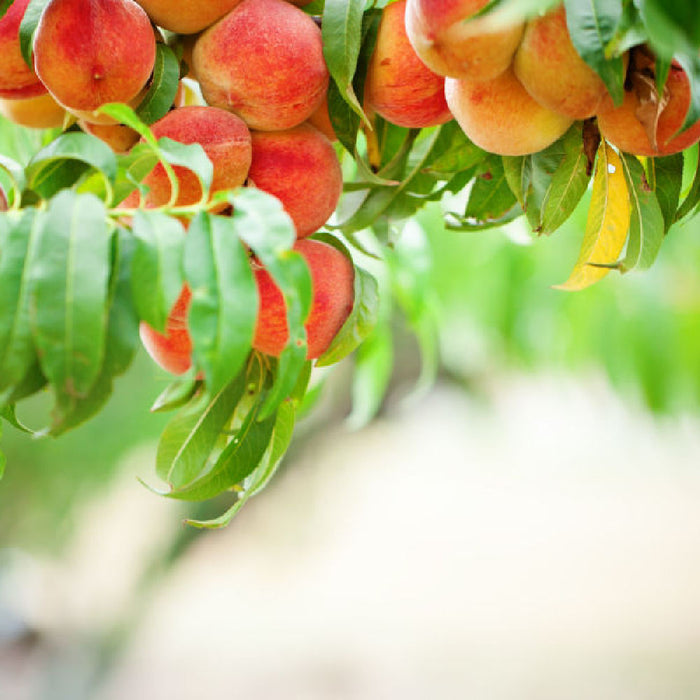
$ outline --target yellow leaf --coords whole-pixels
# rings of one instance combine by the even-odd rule
[[[555,288],[571,291],[581,290],[600,280],[608,274],[609,268],[596,265],[613,265],[618,261],[627,239],[630,222],[630,211],[629,194],[621,160],[618,155],[606,142],[602,141],[599,149],[590,205],[582,247],[577,261],[567,281]]]

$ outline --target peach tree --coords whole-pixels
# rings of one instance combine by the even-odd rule
[[[155,360],[175,376],[151,409],[174,412],[158,443],[155,467],[167,498],[201,501],[229,492],[232,506],[220,517],[194,526],[224,526],[272,477],[290,444],[297,413],[312,403],[311,372],[354,355],[357,391],[366,393],[366,420],[375,412],[391,368],[389,308],[397,304],[420,339],[428,376],[436,359],[431,300],[424,290],[425,264],[420,248],[406,255],[397,244],[404,228],[426,203],[441,206],[448,229],[476,232],[524,217],[533,235],[551,235],[591,193],[579,259],[560,288],[580,290],[610,274],[649,268],[671,226],[696,214],[700,205],[700,26],[696,2],[650,0],[377,0],[212,0],[196,3],[150,0],[0,0],[0,111],[12,122],[42,131],[42,147],[23,160],[0,153],[0,417],[28,434],[57,437],[99,413],[142,342]],[[50,392],[54,404],[49,425],[36,431],[22,425],[16,407],[38,392]],[[390,283],[381,287],[366,268],[383,264]]]

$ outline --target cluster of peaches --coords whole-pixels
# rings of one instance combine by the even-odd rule
[[[212,193],[249,184],[278,197],[298,233],[294,249],[304,257],[311,275],[313,290],[312,308],[306,323],[309,359],[317,358],[325,351],[351,311],[354,300],[354,266],[335,246],[307,238],[325,224],[335,209],[342,190],[342,174],[327,114],[326,95],[330,77],[324,59],[320,29],[312,18],[286,0],[50,0],[43,11],[33,39],[34,70],[25,64],[20,51],[19,27],[29,0],[15,0],[0,22],[0,94],[3,114],[21,124],[43,128],[65,124],[66,114],[84,130],[106,141],[116,151],[125,152],[137,142],[138,134],[96,111],[104,103],[121,102],[137,107],[149,88],[161,29],[187,36],[189,76],[198,82],[204,102],[193,106],[177,98],[174,107],[151,127],[154,135],[185,143],[200,143],[213,165]],[[141,338],[152,357],[167,370],[179,374],[190,368],[192,348],[186,322],[191,293],[185,285],[169,316],[164,334],[141,323]],[[284,298],[267,271],[251,258],[260,301],[253,347],[260,352],[279,357],[289,337]],[[171,203],[171,183],[160,163],[144,178],[145,195],[136,190],[119,205],[127,210],[139,206],[141,197],[146,208],[193,205],[202,198],[201,184],[192,171],[175,166],[179,186],[176,201]]]
[[[488,25],[488,18],[475,16],[490,0],[400,0],[385,8],[367,82],[367,102],[376,112],[393,123],[409,127],[423,127],[443,124],[454,117],[470,140],[488,152],[512,157],[539,152],[561,137],[574,121],[595,117],[602,137],[622,151],[643,156],[657,156],[680,152],[700,139],[700,122],[681,132],[690,104],[690,82],[680,65],[673,63],[662,96],[656,93],[653,56],[643,47],[637,47],[623,57],[626,73],[624,101],[616,107],[601,77],[584,62],[571,42],[564,6],[559,5],[547,14],[504,27]]]

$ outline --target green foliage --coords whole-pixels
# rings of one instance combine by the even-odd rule
[[[169,44],[158,43],[155,67],[144,98],[136,109],[117,104],[102,106],[101,112],[136,130],[143,140],[127,155],[115,155],[102,142],[71,127],[40,135],[0,136],[0,181],[10,209],[0,214],[0,417],[18,429],[15,404],[46,390],[53,396],[53,412],[42,434],[60,435],[101,411],[113,390],[114,380],[128,369],[138,345],[139,323],[164,331],[173,305],[186,283],[192,296],[187,323],[193,346],[193,369],[164,390],[153,404],[153,412],[175,411],[160,440],[155,469],[173,500],[205,500],[227,493],[234,501],[222,517],[193,525],[220,527],[267,484],[287,449],[310,379],[305,326],[312,300],[311,277],[303,257],[294,251],[295,230],[278,200],[252,187],[210,195],[214,169],[201,146],[155,138],[149,126],[169,111],[179,85],[181,44],[172,36]],[[624,273],[651,267],[670,228],[700,210],[700,167],[696,147],[678,155],[640,160],[603,144],[593,121],[575,123],[563,137],[540,153],[517,157],[488,154],[470,141],[455,122],[424,129],[403,129],[361,108],[367,72],[385,2],[317,0],[304,10],[321,15],[324,54],[332,79],[327,100],[344,173],[344,195],[333,219],[316,237],[331,243],[353,260],[379,258],[386,277],[383,287],[367,270],[355,265],[355,300],[351,315],[316,366],[331,365],[355,353],[354,425],[362,425],[378,411],[393,363],[392,311],[401,311],[424,357],[420,387],[435,377],[439,363],[428,237],[414,218],[428,203],[440,203],[450,233],[499,227],[523,216],[534,236],[565,230],[581,203],[592,204],[572,286],[583,287],[614,269]],[[673,60],[681,62],[691,79],[692,96],[687,125],[700,117],[700,42],[695,3],[654,0],[565,0],[569,30],[579,55],[602,77],[615,104],[624,98],[625,50],[644,42],[654,51],[656,88],[662,90]],[[277,360],[251,351],[259,302],[251,265],[264,265],[285,297],[289,341]],[[556,4],[551,0],[496,0],[475,21],[491,27],[536,15]],[[152,210],[144,207],[144,176],[159,162],[171,183],[171,201]],[[203,188],[200,202],[179,207],[176,165],[193,171]],[[33,36],[46,0],[32,0],[19,30],[23,54],[30,66]],[[139,205],[122,204],[136,190]],[[10,4],[0,1],[0,17]]]

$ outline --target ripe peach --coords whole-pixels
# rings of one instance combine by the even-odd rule
[[[245,124],[239,117],[224,110],[207,106],[190,106],[172,110],[151,127],[156,138],[166,137],[185,144],[200,143],[215,169],[210,192],[238,187],[244,183],[247,177],[252,155],[251,136]],[[170,200],[171,188],[164,167],[159,163],[142,181],[151,188],[145,200],[148,207],[157,207],[165,204]],[[181,166],[175,166],[174,170],[179,180],[179,191],[176,205],[183,206],[196,203],[201,197],[202,191],[199,181],[193,172]],[[137,206],[138,193],[132,193],[124,202],[124,206]]]
[[[311,273],[313,294],[311,310],[305,324],[307,335],[307,359],[316,359],[324,353],[352,310],[354,299],[354,269],[352,263],[345,255],[329,244],[310,239],[295,242],[294,249],[304,257]],[[285,304],[282,294],[267,271],[257,267],[255,274],[260,300],[260,305],[253,343],[253,348],[266,354],[280,356],[289,338]]]
[[[326,93],[323,100],[319,106],[311,115],[308,119],[308,122],[320,131],[332,142],[334,142],[338,140],[330,118],[328,101]]]
[[[238,4],[241,0],[199,0],[195,3],[190,0],[137,0],[154,23],[163,28],[181,34],[191,34],[196,33],[211,25],[230,11]]]
[[[633,76],[631,88],[626,90],[622,105],[616,108],[608,100],[597,116],[598,126],[603,137],[622,151],[648,157],[668,155],[682,151],[700,140],[700,120],[683,132],[677,133],[684,123],[690,104],[690,83],[687,75],[680,65],[674,62],[671,67],[663,97],[668,100],[661,113],[657,115],[656,95],[654,87],[654,77],[640,73]]]
[[[121,124],[94,124],[83,120],[79,120],[79,124],[82,130],[97,137],[108,145],[115,153],[124,154],[128,152],[135,144],[139,138],[138,133],[129,127]]]
[[[46,93],[37,96],[19,99],[0,99],[0,113],[14,123],[26,127],[44,129],[62,127],[66,118],[66,110],[57,103],[50,94]]]
[[[408,0],[406,8],[406,32],[415,51],[429,68],[440,75],[471,80],[486,80],[494,78],[508,68],[522,36],[524,23],[518,23],[505,29],[491,30],[485,29],[482,20],[469,19],[488,4],[489,0]]]
[[[404,21],[406,0],[400,0],[383,9],[374,52],[370,62],[365,91],[366,100],[370,107],[391,123],[404,127],[419,128],[438,125],[449,121],[452,117],[444,98],[444,78],[431,71],[417,55],[407,38]]]
[[[241,116],[252,129],[273,131],[290,128],[306,120],[321,103],[327,90],[329,76],[323,55],[321,32],[310,16],[284,0],[242,0],[232,11],[203,33],[197,41],[193,51],[194,68],[207,104],[230,110]]]
[[[252,159],[249,175],[252,185],[279,198],[293,221],[299,238],[305,237],[319,229],[329,218],[337,205],[342,189],[342,171],[333,146],[321,132],[306,122],[287,131],[271,132],[252,132]]]
[[[584,119],[594,115],[607,92],[604,82],[581,58],[571,41],[567,26],[564,5],[528,23],[514,59],[514,71],[519,80],[534,99],[547,108],[575,119]]]
[[[45,93],[46,89],[33,70],[28,67],[23,58],[20,50],[19,33],[19,27],[30,0],[14,0],[5,14],[0,20],[0,97],[13,99],[33,97]]]
[[[155,58],[155,37],[148,16],[134,0],[50,0],[41,17],[34,40],[35,66],[37,74],[57,101],[80,118],[104,123],[109,120],[93,113],[97,108],[108,102],[130,102],[136,99],[145,86],[151,74]]]
[[[491,81],[470,81],[447,78],[445,87],[447,102],[453,114],[467,136],[477,145],[490,152],[502,155],[523,155],[538,152],[555,141],[566,132],[573,120],[543,107],[530,96],[517,79],[511,69]]]
[[[164,333],[160,333],[144,322],[140,323],[139,331],[142,342],[148,353],[157,364],[167,371],[176,374],[183,374],[191,367],[192,345],[186,323],[188,310],[191,298],[191,293],[188,286],[184,285],[180,294],[169,314]]]

